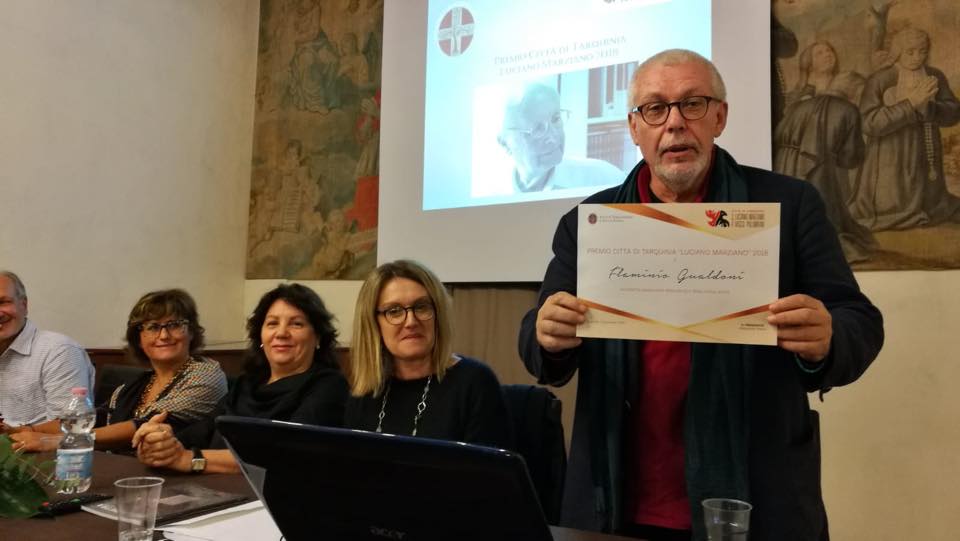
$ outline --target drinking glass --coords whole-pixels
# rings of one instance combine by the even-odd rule
[[[747,541],[748,537],[750,514],[753,505],[743,501],[725,498],[711,498],[702,501],[707,537],[708,541]]]
[[[164,480],[158,477],[131,477],[117,480],[114,484],[115,488],[115,500],[118,516],[118,541],[151,541],[153,538],[157,509]]]

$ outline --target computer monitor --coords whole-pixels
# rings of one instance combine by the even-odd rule
[[[324,539],[420,541],[425,540],[503,540],[548,541],[552,538],[523,459],[513,452],[470,444],[222,415],[215,422],[258,496],[262,500],[287,541]]]

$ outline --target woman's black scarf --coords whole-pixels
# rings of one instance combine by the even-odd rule
[[[289,420],[304,401],[304,397],[312,391],[321,374],[321,368],[314,364],[305,372],[285,377],[269,384],[266,383],[266,376],[244,375],[237,382],[227,399],[226,412],[231,415],[279,420]]]
[[[753,349],[742,345],[693,343],[690,376],[686,401],[684,435],[685,473],[695,541],[705,539],[701,501],[706,498],[721,497],[749,500],[748,447],[750,426],[749,411]],[[607,530],[614,531],[623,523],[623,433],[626,420],[624,404],[632,399],[631,389],[635,389],[639,373],[637,367],[639,344],[634,340],[606,339],[599,348],[602,360],[586,369],[581,363],[579,385],[588,385],[591,401],[591,466],[594,479],[600,482],[596,496],[597,510],[605,515]],[[713,202],[748,201],[748,191],[742,169],[726,151],[717,146],[706,201]],[[646,163],[642,160],[631,172],[615,196],[614,203],[640,203],[636,176]]]

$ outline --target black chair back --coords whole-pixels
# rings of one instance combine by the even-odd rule
[[[513,384],[502,386],[515,438],[515,450],[523,456],[548,523],[556,525],[559,519],[566,465],[566,455],[561,417],[562,403],[546,388],[534,385]]]
[[[149,369],[141,366],[110,363],[97,367],[97,384],[94,393],[94,404],[97,406],[105,405],[108,401],[116,388],[122,384],[128,383],[134,380]]]

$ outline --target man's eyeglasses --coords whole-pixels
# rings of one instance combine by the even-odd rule
[[[565,109],[560,109],[553,114],[549,120],[539,122],[529,129],[513,128],[505,128],[508,130],[517,132],[531,139],[540,139],[547,135],[548,131],[554,128],[561,127],[564,121],[568,120],[570,115],[570,111]]]
[[[435,308],[433,304],[429,302],[418,302],[411,306],[405,306],[395,305],[375,312],[376,314],[381,315],[385,318],[388,323],[395,325],[401,324],[406,320],[407,312],[412,311],[415,318],[420,321],[427,321],[433,319],[435,315]]]
[[[190,322],[186,319],[180,319],[162,323],[151,322],[140,325],[139,328],[142,335],[151,338],[159,336],[165,328],[170,336],[179,337],[184,335]]]
[[[659,126],[666,122],[672,107],[676,107],[683,118],[690,121],[702,119],[706,114],[711,101],[723,101],[709,96],[691,96],[679,101],[672,102],[658,101],[646,103],[638,106],[629,112],[634,113],[639,113],[644,121],[651,126]]]

